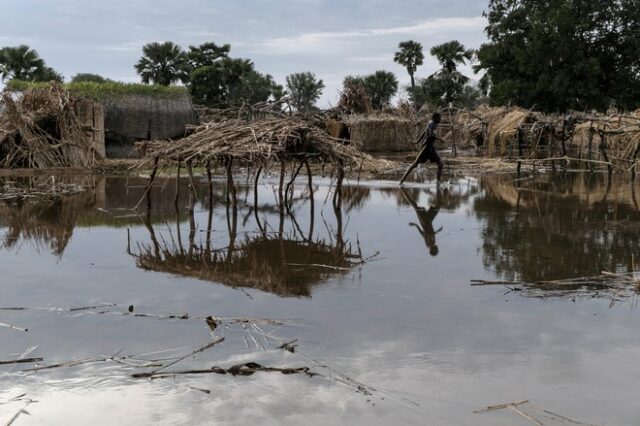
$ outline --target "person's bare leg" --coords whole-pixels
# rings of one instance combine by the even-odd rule
[[[400,185],[402,185],[405,180],[412,171],[417,167],[419,163],[418,162],[414,162],[407,170],[404,174],[399,182]]]

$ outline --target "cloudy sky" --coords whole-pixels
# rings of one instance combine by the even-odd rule
[[[232,44],[232,56],[252,58],[258,71],[272,74],[280,84],[291,72],[312,71],[327,85],[321,103],[325,106],[336,102],[343,77],[348,74],[357,75],[383,69],[395,72],[402,84],[408,84],[407,72],[392,61],[398,42],[411,39],[421,42],[427,51],[431,46],[457,38],[468,48],[478,47],[484,40],[482,11],[487,7],[488,0],[395,0],[181,0],[0,0],[0,46],[26,44],[37,50],[50,66],[61,72],[68,78],[79,72],[90,72],[125,81],[138,81],[133,66],[140,56],[142,45],[148,42],[171,40],[185,48],[189,45],[209,41]],[[438,69],[435,61],[430,57],[417,74],[426,76]]]

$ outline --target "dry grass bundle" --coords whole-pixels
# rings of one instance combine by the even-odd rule
[[[370,114],[373,110],[371,100],[362,84],[355,81],[348,81],[345,82],[345,86],[339,101],[338,108],[349,114]]]
[[[640,117],[637,113],[626,115],[621,114],[609,115],[600,115],[580,118],[580,122],[576,124],[569,140],[569,146],[574,150],[585,157],[594,154],[598,155],[602,141],[601,135],[605,137],[604,147],[611,156],[620,160],[633,160],[637,158],[640,147]]]
[[[0,118],[0,166],[10,168],[24,167],[31,168],[86,167],[94,165],[103,158],[93,146],[92,139],[94,128],[83,126],[78,117],[77,111],[87,107],[88,100],[71,98],[68,93],[57,83],[44,87],[39,87],[27,90],[20,97],[7,91],[1,96],[4,110]]]
[[[378,152],[407,151],[416,149],[416,143],[418,139],[421,128],[419,124],[407,118],[389,114],[370,114],[368,115],[359,115],[349,117],[346,122],[350,129],[351,141],[362,146],[365,151]]]
[[[198,127],[189,137],[176,141],[161,141],[149,142],[141,165],[146,166],[157,158],[161,160],[173,162],[183,161],[201,164],[223,160],[238,160],[245,163],[256,164],[268,164],[271,160],[286,161],[298,160],[310,157],[342,167],[369,168],[374,169],[380,167],[382,163],[342,140],[333,138],[310,121],[297,117],[269,117],[252,121],[236,120],[213,121]]]
[[[175,274],[223,284],[235,287],[253,288],[287,297],[307,297],[311,295],[311,286],[322,282],[333,275],[345,273],[363,262],[361,256],[352,252],[351,247],[347,245],[332,246],[323,241],[309,242],[292,239],[264,236],[248,238],[236,248],[223,251],[209,249],[205,246],[193,245],[187,250],[176,244],[162,243],[140,246],[139,253],[133,255],[136,259],[137,266],[146,270]]]

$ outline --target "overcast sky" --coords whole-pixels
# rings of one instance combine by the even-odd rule
[[[321,103],[323,107],[336,103],[343,76],[366,74],[382,69],[394,72],[404,86],[409,80],[405,70],[393,62],[393,55],[400,41],[412,39],[423,43],[426,54],[431,46],[454,39],[461,41],[468,48],[476,48],[485,40],[483,10],[487,7],[488,0],[396,0],[180,0],[0,0],[0,46],[26,44],[38,51],[48,64],[69,78],[79,72],[97,73],[116,80],[139,81],[133,66],[140,56],[142,45],[149,42],[171,40],[184,47],[208,41],[232,44],[232,57],[245,57],[253,60],[258,71],[272,74],[280,84],[284,84],[285,76],[293,72],[312,71],[327,85]],[[418,71],[419,76],[426,77],[437,69],[436,61],[430,57]]]

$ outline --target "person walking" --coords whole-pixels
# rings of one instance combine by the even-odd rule
[[[408,176],[419,164],[423,164],[429,161],[432,163],[437,164],[438,168],[437,175],[437,181],[440,182],[443,168],[442,161],[435,148],[435,142],[438,141],[445,142],[437,136],[437,130],[441,120],[441,114],[437,112],[432,115],[432,119],[429,123],[426,130],[420,138],[417,143],[419,143],[424,140],[422,148],[414,161],[404,174],[399,182],[401,186]]]

